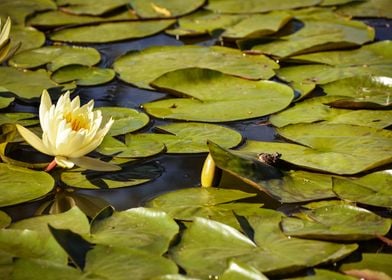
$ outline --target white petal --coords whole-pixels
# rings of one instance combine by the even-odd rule
[[[66,168],[71,168],[75,165],[74,164],[72,161],[65,157],[60,156],[56,156],[55,159],[56,163],[60,166]]]
[[[45,154],[52,155],[53,155],[52,151],[49,150],[48,147],[45,146],[43,142],[39,137],[29,130],[22,126],[17,124],[16,126],[18,131],[20,134],[26,141],[27,142],[37,150]]]
[[[39,115],[41,126],[44,130],[47,126],[48,121],[47,116],[49,111],[52,105],[51,99],[49,93],[48,94],[47,90],[43,90],[41,97],[40,105],[39,110]]]

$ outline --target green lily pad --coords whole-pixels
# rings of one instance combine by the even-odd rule
[[[218,13],[258,13],[271,11],[278,10],[286,10],[312,6],[320,3],[322,0],[284,0],[273,2],[266,0],[250,0],[239,2],[235,0],[209,0],[208,5],[205,7],[208,9]]]
[[[11,67],[0,67],[0,92],[11,92],[15,94],[19,97],[24,99],[28,99],[40,97],[44,89],[58,88],[61,86],[56,83],[50,79],[49,73],[44,70],[30,71],[24,71]],[[73,85],[67,85],[66,88],[71,88]]]
[[[88,86],[99,85],[107,83],[114,79],[115,75],[114,70],[110,69],[80,65],[68,65],[57,70],[52,74],[51,79],[60,84],[75,81],[77,85],[84,86]]]
[[[17,204],[39,198],[45,195],[53,189],[54,185],[54,180],[47,172],[36,171],[3,163],[0,163],[0,186],[2,194],[0,200],[0,207]]]
[[[349,276],[345,275],[335,272],[329,270],[321,269],[315,269],[315,274],[310,276],[301,277],[289,278],[291,280],[328,280],[332,279],[337,280],[354,280],[359,279]]]
[[[356,179],[344,178],[333,178],[333,191],[342,199],[357,202],[364,204],[382,207],[392,208],[392,177],[391,170],[385,170],[372,173]]]
[[[184,16],[178,19],[178,26],[173,29],[167,30],[165,31],[167,34],[179,36],[196,36],[206,34],[212,34],[216,31],[220,31],[234,25],[246,17],[247,16],[235,14],[224,14],[216,13],[206,10],[200,10],[198,11],[186,16]]]
[[[23,126],[29,126],[34,125],[39,123],[39,119],[32,119],[36,117],[36,115],[31,113],[1,113],[0,116],[0,126],[6,124],[15,124],[17,123]]]
[[[45,65],[48,71],[55,71],[62,67],[73,64],[77,64],[91,66],[97,64],[101,58],[99,52],[93,48],[69,46],[65,45],[59,45],[55,46],[47,46],[40,48],[22,52],[14,56],[8,63],[12,66],[22,68],[34,68]]]
[[[0,109],[2,109],[7,107],[16,99],[13,97],[4,97],[0,96]]]
[[[165,144],[167,153],[199,153],[208,151],[207,140],[210,140],[224,147],[230,148],[239,144],[242,140],[241,134],[236,131],[226,127],[214,124],[200,123],[194,123],[191,122],[187,123],[173,123],[156,127],[157,130],[163,133],[147,133],[131,135],[129,141],[131,142],[157,141]]]
[[[363,44],[367,42],[373,41],[375,34],[374,29],[361,22],[346,19],[338,18],[331,12],[330,17],[326,18],[325,16],[317,18],[313,15],[307,18],[303,17],[298,18],[303,22],[304,27],[294,33],[287,36],[281,37],[277,40],[264,44],[253,46],[251,50],[256,50],[271,55],[279,57],[287,57],[302,53],[326,50],[336,48],[346,47]]]
[[[42,32],[32,27],[16,26],[12,26],[11,33],[10,32],[11,44],[11,48],[15,47],[19,47],[16,51],[16,54],[17,53],[28,50],[38,48],[44,45],[45,41],[46,41],[45,34]]]
[[[347,274],[351,270],[370,270],[376,272],[382,272],[388,276],[386,277],[392,277],[392,270],[390,264],[392,261],[392,255],[384,253],[362,253],[362,259],[360,262],[348,263],[343,264],[339,269]],[[389,279],[387,278],[379,278],[382,279]]]
[[[347,124],[365,126],[377,128],[384,128],[390,126],[392,123],[392,111],[370,110],[353,110],[332,108],[326,104],[333,104],[337,100],[341,100],[342,97],[336,96],[324,96],[322,97],[315,97],[295,104],[295,106],[273,115],[269,119],[274,126],[281,127],[291,124],[304,123],[310,123],[319,122],[331,124]]]
[[[147,206],[164,211],[174,218],[176,219],[189,221],[197,217],[209,218],[227,224],[236,228],[240,227],[232,211],[239,215],[252,215],[258,213],[262,204],[234,202],[234,201],[255,196],[255,194],[242,192],[238,190],[234,190],[214,188],[186,188],[179,190],[173,191],[159,196],[148,202]]]
[[[114,212],[112,216],[102,220],[96,221],[92,224],[90,241],[96,244],[100,244],[115,247],[126,247],[145,251],[154,254],[161,255],[166,252],[171,241],[178,232],[179,228],[175,221],[167,214],[163,212],[151,209],[143,208],[136,208],[118,212]]]
[[[347,5],[342,6],[338,7],[336,11],[341,14],[352,17],[373,17],[388,18],[392,18],[392,8],[389,0],[369,0],[367,1],[356,1]]]
[[[368,127],[364,127],[339,124],[300,124],[296,125],[292,125],[279,129],[279,133],[284,137],[303,145],[285,143],[254,141],[248,141],[241,149],[241,151],[254,153],[255,156],[260,153],[278,153],[282,154],[282,159],[295,165],[315,170],[319,170],[339,174],[354,174],[380,166],[388,163],[392,160],[389,152],[391,148],[391,133],[387,130],[381,130]]]
[[[342,79],[357,76],[367,76],[371,75],[380,76],[392,76],[392,55],[392,43],[389,41],[382,41],[367,45],[355,50],[347,50],[323,52],[303,55],[293,57],[293,59],[308,63],[318,63],[313,65],[290,66],[279,69],[277,75],[282,79],[288,82],[307,83],[325,84]]]
[[[204,4],[205,0],[190,0],[188,1],[176,0],[130,0],[128,1],[137,14],[142,18],[156,18],[175,17],[187,14],[199,8]]]
[[[149,83],[164,74],[175,70],[193,67],[205,68],[222,72],[228,74],[254,80],[263,79],[267,79],[275,75],[274,70],[279,67],[275,62],[263,55],[247,55],[238,50],[224,47],[212,46],[214,47],[207,47],[191,45],[185,46],[164,46],[152,47],[139,51],[133,51],[117,59],[113,65],[114,70],[119,74],[119,78],[124,81],[135,85],[139,87],[150,89]]]
[[[0,229],[7,227],[11,224],[11,217],[6,213],[2,211],[0,211]]]
[[[130,2],[126,0],[103,0],[98,2],[93,0],[56,0],[58,6],[60,6],[60,9],[67,13],[79,15],[89,15],[98,16],[111,11],[122,6],[124,6]]]
[[[359,77],[354,77],[338,80],[321,86],[326,94],[330,96],[341,96],[341,98],[330,103],[332,106],[348,108],[383,108],[392,106],[392,102],[389,97],[392,93],[392,78],[387,77],[369,76],[361,76]]]
[[[310,210],[304,210],[297,214],[293,214],[298,218],[283,218],[281,224],[283,232],[288,235],[304,238],[322,239],[329,240],[343,240],[347,241],[364,240],[375,238],[378,234],[382,236],[388,233],[391,226],[390,219],[383,218],[365,209],[346,204],[326,206]]]
[[[61,173],[61,181],[68,185],[75,188],[90,189],[107,189],[127,187],[139,185],[150,181],[160,176],[162,171],[160,167],[154,164],[146,164],[142,165],[124,165],[120,171],[112,172],[83,171],[79,169],[67,171]]]
[[[258,117],[282,110],[288,106],[294,97],[292,89],[285,85],[270,81],[252,81],[224,74],[220,72],[212,70],[196,68],[188,68],[166,73],[150,84],[152,87],[169,92],[175,93],[176,95],[188,97],[184,98],[166,99],[143,104],[143,107],[147,113],[156,117],[164,119],[174,119],[194,121],[213,122],[220,122],[246,119]]]
[[[103,23],[97,25],[68,28],[53,32],[49,36],[51,40],[68,42],[87,43],[105,43],[145,37],[155,34],[167,28],[175,22],[174,20],[153,20],[151,21],[139,21],[125,22]]]
[[[195,218],[194,222],[184,231],[181,241],[172,251],[172,258],[187,271],[187,275],[205,278],[209,275],[219,275],[224,271],[229,260],[240,262],[253,267],[268,276],[297,271],[303,268],[330,261],[334,261],[348,255],[357,248],[357,244],[342,244],[293,238],[288,238],[280,231],[279,224],[282,214],[272,210],[264,209],[264,213],[247,219],[255,232],[255,240],[256,244],[233,228],[217,222],[203,218]],[[299,250],[303,253],[298,254]]]
[[[113,136],[121,135],[126,133],[133,132],[142,128],[148,124],[150,119],[147,115],[134,109],[118,107],[101,107],[97,108],[102,112],[103,119],[103,123],[106,123],[111,117],[114,121],[114,122],[108,134],[108,135]]]
[[[95,16],[87,16],[70,14],[60,10],[53,11],[49,11],[41,13],[36,14],[28,20],[28,24],[33,26],[51,28],[70,25],[74,25],[79,24],[79,25],[109,21],[133,20],[137,19],[137,16],[129,10],[116,14],[112,16],[99,17]]]
[[[324,0],[319,4],[322,6],[337,6],[342,5],[353,2],[362,2],[362,0]]]
[[[280,29],[287,23],[291,20],[292,16],[288,13],[283,11],[275,11],[264,14],[254,14],[227,28],[221,36],[228,39],[251,38],[257,38],[277,32]]]
[[[3,0],[0,4],[0,16],[2,20],[5,19],[9,16],[11,19],[13,25],[25,25],[25,18],[29,15],[34,13],[34,12],[46,10],[55,10],[57,7],[53,1],[49,0],[17,0],[19,1],[11,0]]]
[[[220,278],[220,279],[225,280],[268,280],[268,278],[261,273],[256,269],[254,267],[237,262],[233,261],[230,261],[228,267],[224,272]]]
[[[300,202],[334,197],[335,195],[332,191],[332,180],[330,175],[319,174],[302,171],[292,171],[281,173],[277,168],[259,161],[256,156],[250,156],[246,153],[224,150],[214,143],[209,143],[210,152],[216,165],[220,168],[238,177],[256,188],[269,194],[280,201],[286,203]],[[248,141],[250,145],[254,141]]]
[[[149,157],[160,153],[165,151],[165,144],[158,141],[145,139],[142,141],[133,141],[132,138],[135,139],[138,135],[132,136],[128,134],[125,137],[125,143],[122,142],[113,137],[106,136],[101,144],[96,151],[102,154],[115,156],[117,158],[136,158]]]

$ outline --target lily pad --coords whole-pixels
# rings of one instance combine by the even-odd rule
[[[6,213],[2,211],[0,211],[0,229],[7,227],[11,224],[11,217]]]
[[[129,10],[110,16],[101,17],[93,16],[87,16],[70,14],[60,10],[56,10],[54,11],[49,11],[41,13],[36,14],[28,20],[28,24],[34,26],[51,28],[63,26],[74,25],[78,24],[80,25],[110,21],[133,20],[137,19],[137,16]]]
[[[391,170],[385,170],[372,173],[356,179],[344,178],[333,178],[333,191],[342,199],[357,202],[364,204],[382,207],[392,208],[392,174]]]
[[[377,128],[384,128],[390,126],[392,123],[392,111],[370,110],[353,110],[332,108],[326,104],[333,104],[337,100],[342,100],[342,97],[336,96],[324,96],[322,97],[315,97],[295,104],[295,106],[287,109],[279,113],[272,115],[269,120],[274,126],[281,127],[291,124],[304,123],[310,123],[319,122],[331,124],[347,124],[365,126]]]
[[[266,0],[249,0],[240,2],[235,0],[209,0],[208,5],[205,7],[208,9],[218,13],[258,13],[271,11],[278,10],[286,10],[299,8],[311,6],[319,4],[322,0],[284,0],[273,2]]]
[[[145,164],[141,165],[124,165],[120,171],[112,172],[83,171],[78,169],[67,171],[61,173],[61,180],[66,184],[75,188],[90,189],[107,189],[127,187],[139,185],[150,181],[160,176],[162,171],[162,169],[157,164]]]
[[[342,5],[353,2],[362,2],[362,0],[323,0],[321,4],[319,5],[324,6],[334,6],[338,5],[336,6]]]
[[[200,217],[209,218],[227,224],[236,228],[239,228],[239,224],[234,215],[233,212],[239,215],[253,215],[263,210],[259,208],[263,205],[255,203],[250,203],[234,202],[234,201],[255,196],[255,194],[242,192],[238,190],[234,190],[214,188],[187,188],[179,190],[173,191],[159,196],[148,202],[147,206],[164,211],[174,218],[176,219],[188,221],[192,220],[196,217]]]
[[[369,76],[361,76],[359,77],[354,77],[338,80],[321,86],[326,94],[330,96],[341,96],[341,98],[330,103],[330,105],[338,107],[349,108],[383,108],[392,106],[392,102],[389,97],[392,93],[392,78],[387,77]]]
[[[45,41],[46,41],[45,34],[42,32],[32,27],[16,26],[12,26],[11,33],[10,32],[11,44],[11,48],[16,47],[18,47],[16,51],[16,53],[17,53],[28,50],[38,48],[44,45]]]
[[[209,34],[213,35],[215,31],[218,32],[222,32],[222,30],[234,25],[246,17],[245,15],[231,14],[224,14],[216,13],[206,10],[200,10],[198,11],[186,16],[184,16],[178,19],[178,26],[173,29],[167,30],[165,31],[167,34],[179,36],[196,36],[205,34]]]
[[[362,253],[362,259],[360,262],[348,263],[343,264],[340,268],[340,270],[346,273],[355,270],[359,271],[363,270],[368,271],[381,272],[387,275],[388,278],[392,277],[392,270],[390,264],[392,261],[392,255],[384,253]],[[382,279],[389,279],[387,278],[379,278]]]
[[[113,136],[121,135],[126,133],[133,132],[142,128],[148,124],[150,119],[147,115],[134,109],[118,107],[99,107],[98,109],[102,112],[103,118],[103,123],[106,123],[111,117],[114,121],[114,123],[109,131],[108,135]]]
[[[231,261],[228,267],[224,272],[220,278],[220,279],[225,280],[268,280],[268,278],[258,271],[258,270],[251,266],[242,264],[242,263]]]
[[[346,5],[338,7],[336,11],[341,14],[352,17],[373,17],[388,18],[392,18],[392,8],[389,0],[369,0],[367,1],[357,1],[353,3]]]
[[[1,113],[0,116],[0,126],[4,124],[15,124],[17,123],[23,126],[28,126],[40,123],[38,119],[32,119],[36,117],[36,115],[31,113]]]
[[[332,191],[332,180],[330,175],[319,174],[302,171],[291,171],[281,173],[277,168],[259,161],[255,154],[253,157],[246,154],[233,151],[224,150],[215,144],[209,143],[210,152],[216,165],[220,168],[238,177],[256,188],[269,194],[280,201],[286,203],[300,202],[334,197],[335,195]]]
[[[98,152],[105,155],[111,155],[117,158],[136,158],[149,157],[160,153],[165,151],[165,144],[158,141],[145,139],[142,141],[133,141],[132,138],[134,139],[138,137],[136,136],[132,137],[129,133],[125,137],[125,143],[122,142],[113,137],[106,136],[101,144],[97,149]]]
[[[277,75],[282,79],[288,82],[307,83],[325,84],[342,79],[357,76],[366,76],[370,75],[381,76],[392,76],[392,55],[392,43],[389,41],[383,41],[363,46],[360,49],[323,52],[303,55],[292,57],[295,59],[307,63],[318,63],[313,65],[290,66],[279,69]]]
[[[51,79],[60,84],[75,81],[77,85],[82,86],[88,86],[99,85],[107,83],[114,79],[116,73],[111,69],[110,69],[80,65],[68,65],[57,70],[52,74]]]
[[[56,31],[49,35],[50,39],[56,41],[84,43],[105,43],[145,37],[158,33],[167,28],[175,22],[174,20],[153,20],[151,21],[139,21],[125,22],[103,23],[97,25],[68,28]]]
[[[227,75],[217,71],[197,68],[188,68],[166,73],[151,83],[152,87],[189,98],[166,99],[149,103],[142,104],[147,113],[156,117],[164,119],[174,119],[194,121],[213,122],[219,122],[239,120],[253,118],[267,115],[271,113],[279,111],[287,107],[291,102],[294,97],[292,89],[287,86],[271,81],[251,81],[240,78]]]
[[[47,46],[40,48],[22,52],[14,56],[8,63],[12,66],[22,68],[34,68],[46,65],[47,70],[51,71],[55,71],[62,67],[73,64],[77,64],[91,66],[97,64],[101,58],[99,53],[95,48],[80,47],[61,45],[55,46]]]
[[[236,131],[226,127],[214,124],[200,123],[194,123],[190,122],[188,123],[173,123],[156,127],[157,130],[163,133],[146,133],[134,135],[130,135],[129,141],[133,142],[155,141],[164,143],[166,147],[166,152],[171,154],[186,153],[199,153],[208,151],[207,140],[213,141],[221,145],[221,146],[229,148],[238,145],[242,140],[241,134]]]
[[[303,17],[298,18],[303,22],[304,27],[292,34],[280,38],[269,43],[253,46],[251,50],[255,50],[278,57],[287,57],[302,53],[326,50],[330,49],[346,47],[363,44],[367,42],[373,41],[375,34],[374,29],[361,22],[346,19],[338,18],[331,12],[330,17],[326,18],[325,16],[317,18],[313,15],[307,18]]]
[[[118,212],[114,212],[112,216],[102,220],[96,221],[92,224],[90,241],[97,244],[105,245],[115,247],[123,247],[141,250],[154,254],[161,255],[166,252],[171,241],[178,232],[179,228],[175,221],[167,214],[163,212],[151,209],[143,208],[136,208]]]
[[[265,214],[247,219],[255,232],[255,243],[233,228],[223,224],[203,218],[195,218],[194,222],[186,229],[180,243],[172,250],[172,256],[177,263],[186,270],[187,275],[205,278],[209,275],[219,275],[225,270],[228,260],[237,261],[252,266],[268,276],[296,271],[306,267],[339,259],[349,254],[358,247],[354,244],[339,244],[319,241],[307,240],[286,237],[279,229],[279,224],[282,214],[272,210],[265,210]],[[298,254],[299,250],[303,253]]]
[[[315,269],[315,274],[313,275],[302,277],[288,278],[291,280],[328,280],[332,279],[337,280],[354,280],[359,279],[349,276],[345,275],[335,272],[329,270],[321,269]]]
[[[204,4],[205,0],[191,0],[187,1],[177,0],[129,0],[130,4],[137,14],[142,18],[156,18],[175,17],[187,14],[199,8]]]
[[[149,84],[157,78],[164,74],[175,70],[193,67],[205,68],[220,71],[226,74],[232,75],[254,80],[267,79],[275,75],[274,70],[280,67],[274,61],[262,55],[248,55],[238,50],[219,46],[207,47],[191,45],[185,46],[164,46],[152,47],[139,51],[133,51],[117,59],[113,65],[114,70],[118,73],[121,80],[143,88],[151,89]]]
[[[3,0],[0,4],[0,17],[5,20],[9,16],[11,19],[13,25],[25,25],[25,18],[29,15],[34,13],[34,12],[46,10],[55,10],[57,7],[53,1],[49,0],[17,0],[19,1],[11,0]]]
[[[45,195],[53,189],[54,185],[54,179],[47,172],[36,171],[3,163],[0,163],[0,184],[1,192],[0,205],[1,207],[5,206],[18,204],[24,202],[39,198]]]
[[[0,109],[2,109],[8,107],[15,99],[16,98],[10,97],[4,97],[0,96]]]
[[[354,174],[380,166],[388,163],[392,160],[389,152],[391,148],[391,133],[387,130],[383,130],[366,127],[355,126],[340,124],[300,124],[296,125],[292,125],[279,129],[279,133],[284,137],[303,145],[287,143],[248,141],[241,149],[241,151],[254,153],[255,156],[260,153],[278,153],[282,154],[281,159],[296,165],[311,169],[329,172],[339,174]]]
[[[0,92],[11,92],[15,94],[19,97],[24,99],[28,99],[40,97],[44,89],[58,88],[62,87],[50,79],[49,73],[44,70],[30,71],[24,71],[11,67],[0,67]],[[67,88],[71,88],[71,86],[67,84]]]
[[[378,235],[382,236],[388,233],[391,226],[391,220],[383,218],[365,209],[346,204],[336,205],[320,207],[312,210],[304,210],[297,214],[293,214],[298,218],[283,218],[281,224],[283,232],[288,235],[304,238],[322,239],[329,240],[342,240],[346,241],[365,240],[374,238]]]
[[[71,14],[82,15],[89,15],[98,16],[111,11],[122,6],[124,6],[130,2],[126,0],[102,0],[98,2],[93,0],[56,0],[58,6],[60,6],[60,9],[66,12]]]

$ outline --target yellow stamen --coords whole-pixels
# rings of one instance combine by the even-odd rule
[[[89,129],[90,125],[89,126],[89,122],[83,114],[74,115],[70,112],[69,112],[64,115],[65,120],[71,125],[72,130],[77,131],[84,128],[85,129]]]

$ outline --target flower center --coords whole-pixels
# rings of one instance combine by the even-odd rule
[[[69,113],[64,114],[64,117],[68,124],[69,123],[71,126],[72,130],[77,131],[78,131],[81,129],[89,129],[89,122],[84,114],[72,114],[71,112],[67,112]]]

